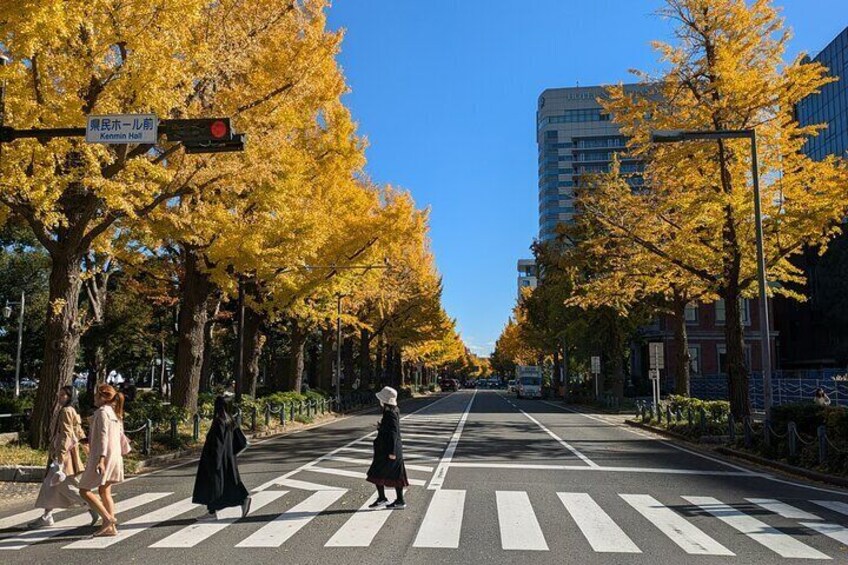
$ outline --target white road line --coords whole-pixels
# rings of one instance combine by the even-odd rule
[[[315,492],[308,498],[285,512],[236,545],[236,547],[279,547],[345,494],[348,491],[327,490]]]
[[[368,459],[361,459],[337,456],[329,457],[328,460],[360,465],[367,466],[371,466],[372,460]],[[408,470],[427,472],[432,472],[434,467],[420,465],[410,464],[405,464],[405,468]]]
[[[434,492],[432,498],[413,544],[414,547],[433,548],[457,548],[459,545],[464,509],[466,490],[443,490],[439,489]]]
[[[331,490],[346,490],[346,488],[324,485],[293,479],[284,479],[277,484],[280,486],[302,490],[312,491]]]
[[[747,515],[738,510],[711,497],[691,496],[681,497],[704,510],[763,546],[786,558],[830,559],[830,557],[757,519]]]
[[[403,434],[403,442],[424,443],[439,444],[443,445],[447,443],[452,434],[441,436],[433,436],[435,435],[426,436],[419,434]]]
[[[383,526],[392,512],[382,507],[373,510],[367,507],[376,501],[378,494],[374,493],[359,510],[352,515],[347,521],[326,543],[324,547],[366,547],[370,546],[374,538]]]
[[[656,474],[670,474],[716,476],[739,476],[750,477],[751,473],[745,472],[700,470],[696,469],[654,468],[624,467],[604,466],[596,465],[591,467],[582,465],[559,465],[537,464],[503,463],[473,462],[452,462],[448,466],[458,468],[480,468],[526,470],[578,471],[597,472],[651,473]]]
[[[684,518],[649,495],[627,494],[618,495],[688,554],[699,555],[716,555],[731,556],[735,554],[696,527]]]
[[[367,473],[352,471],[344,469],[330,468],[313,466],[306,471],[326,474],[358,479],[363,480],[367,480]],[[419,479],[408,478],[408,481],[411,486],[425,486],[426,481]]]
[[[441,453],[445,451],[445,447],[426,446],[420,445],[410,445],[406,444],[403,449],[405,454],[408,452],[412,453],[418,451]]]
[[[554,433],[525,411],[519,409],[517,410],[551,437],[589,466],[592,467],[597,467],[598,465]]]
[[[845,545],[848,545],[848,529],[838,524],[817,522],[801,522],[800,524],[821,534],[829,537]]]
[[[455,431],[435,472],[431,481],[427,488],[430,490],[436,490],[441,489],[447,472],[460,439],[463,429],[476,396],[477,392],[476,388],[470,399]]]
[[[838,513],[845,515],[848,515],[848,503],[836,501],[822,500],[813,500],[810,501],[817,505]]]
[[[641,553],[641,551],[635,544],[587,493],[570,493],[558,492],[557,495],[595,552],[614,553]]]
[[[301,472],[309,467],[317,464],[325,460],[329,457],[347,449],[354,451],[358,451],[350,447],[367,438],[374,436],[377,432],[371,432],[367,434],[331,451],[324,455],[299,467],[265,483],[253,489],[254,492],[258,492],[279,484],[283,481]],[[442,397],[403,417],[401,421],[406,421],[409,417],[429,409],[450,397],[450,395]]]
[[[745,500],[781,517],[794,520],[823,520],[820,517],[774,499],[746,498]]]
[[[148,547],[155,548],[184,548],[193,547],[229,526],[241,518],[241,506],[226,508],[217,513],[217,520],[213,522],[198,522],[188,526],[161,540]],[[251,507],[249,515],[253,515],[257,511],[268,504],[276,500],[287,493],[287,491],[264,491],[252,495]]]
[[[0,530],[24,524],[29,522],[43,515],[43,509],[33,509],[0,519]]]
[[[86,511],[82,513],[56,522],[54,526],[11,536],[0,539],[0,550],[16,550],[24,548],[31,544],[43,541],[62,534],[66,534],[90,523],[91,517]],[[116,513],[119,514],[171,495],[171,492],[153,492],[140,495],[116,502]]]
[[[117,537],[97,537],[78,541],[63,547],[63,549],[105,549],[140,533],[154,526],[195,509],[198,505],[191,502],[191,498],[187,498],[170,505],[158,509],[119,525]]]
[[[502,550],[524,550],[545,551],[549,549],[542,531],[531,504],[527,493],[522,491],[496,491],[496,497]]]

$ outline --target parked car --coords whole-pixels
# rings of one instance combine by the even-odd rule
[[[443,379],[440,384],[442,391],[451,391],[455,392],[459,389],[459,385],[455,379]]]

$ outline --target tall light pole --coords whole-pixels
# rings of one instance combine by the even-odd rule
[[[18,327],[15,378],[15,390],[14,395],[17,399],[20,394],[20,376],[22,349],[23,326],[25,309],[25,292],[22,290],[20,301],[14,302],[7,300],[3,312],[4,318],[10,318],[12,313],[12,306],[19,306]]]
[[[753,183],[757,263],[760,307],[760,322],[765,416],[769,420],[772,404],[770,328],[767,290],[767,278],[764,253],[762,219],[755,129],[746,129],[744,130],[690,131],[673,130],[669,131],[656,131],[651,134],[651,140],[656,143],[664,143],[694,140],[750,139],[751,151],[751,170]]]
[[[342,298],[346,295],[339,293],[337,295],[337,311],[336,346],[336,399],[339,404],[341,400],[340,392],[341,370],[341,360],[342,356],[341,351],[342,341],[341,326]]]

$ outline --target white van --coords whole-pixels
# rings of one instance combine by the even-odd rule
[[[542,394],[541,392],[542,378],[539,376],[522,376],[516,379],[515,389],[518,398],[541,398]]]

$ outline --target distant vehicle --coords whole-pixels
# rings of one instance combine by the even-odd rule
[[[446,392],[451,391],[456,392],[459,388],[458,382],[454,379],[445,378],[441,381],[440,386],[442,390]]]
[[[35,389],[38,385],[38,381],[33,379],[28,378],[24,378],[20,379],[20,389]]]
[[[513,379],[508,381],[507,386],[507,391],[510,393],[515,392],[516,382],[517,381]]]
[[[501,388],[502,384],[499,378],[490,378],[488,382],[489,384],[489,388],[496,389],[497,389]]]
[[[537,366],[516,366],[516,379],[515,390],[518,398],[541,398],[542,378],[541,368]]]

